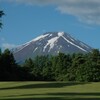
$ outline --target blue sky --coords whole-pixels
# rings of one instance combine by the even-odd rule
[[[0,9],[1,9],[5,12],[5,16],[3,16],[2,20],[3,24],[3,28],[0,32],[0,47],[4,49],[7,48],[11,48],[29,41],[34,38],[46,32],[52,32],[59,31],[63,31],[68,33],[74,37],[84,42],[94,48],[100,49],[100,0],[0,0]]]

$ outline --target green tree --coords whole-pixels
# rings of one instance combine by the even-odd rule
[[[78,54],[74,54],[74,57],[72,54],[73,59],[72,57],[72,62],[71,66],[68,70],[69,74],[68,75],[70,81],[73,81],[78,80],[77,77],[79,75],[79,71],[81,67],[82,63],[83,65],[85,61],[84,56],[83,54],[79,53]]]
[[[90,57],[91,61],[95,62],[99,62],[98,61],[100,58],[100,53],[98,49],[93,49],[91,53],[90,52]]]
[[[51,58],[47,57],[45,60],[45,64],[43,68],[42,74],[44,82],[46,79],[46,81],[50,81],[54,80],[53,77],[54,79],[52,71],[52,65]]]
[[[57,56],[53,57],[52,62],[53,62],[52,66],[53,64],[53,70],[52,71],[54,74],[55,80],[61,81],[66,80],[67,80],[67,77],[68,69],[71,65],[71,56],[70,55],[66,55],[63,53],[59,53]]]
[[[34,67],[34,63],[32,59],[30,58],[26,60],[22,68],[23,70],[23,72],[22,72],[25,76],[24,75],[23,79],[28,80],[35,80],[35,73],[33,74]]]
[[[88,81],[86,82],[93,81],[100,81],[100,65],[99,61],[100,59],[100,55],[98,50],[93,50],[92,52],[84,55],[75,55],[77,56],[73,59],[73,63],[71,68],[70,69],[71,75],[73,75],[75,81]]]
[[[6,80],[6,81],[9,80],[17,80],[18,79],[17,75],[18,77],[18,71],[17,73],[18,69],[17,71],[17,65],[14,58],[12,53],[7,49],[1,54],[0,61],[0,80],[3,80],[1,81]]]

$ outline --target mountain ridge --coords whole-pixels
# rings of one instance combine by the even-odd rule
[[[70,54],[73,53],[86,53],[90,52],[92,48],[86,44],[74,38],[69,34],[64,32],[47,32],[35,38],[28,42],[17,47],[12,50],[15,58],[17,62],[21,62],[26,60],[25,59],[29,58],[33,58],[38,55],[56,55],[60,52],[67,54],[70,53]]]

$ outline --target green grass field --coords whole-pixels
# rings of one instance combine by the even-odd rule
[[[0,82],[0,100],[100,100],[100,85],[99,81],[98,83],[81,83],[65,82]]]

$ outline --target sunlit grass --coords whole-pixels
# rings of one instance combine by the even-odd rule
[[[100,100],[100,85],[99,81],[98,83],[84,83],[68,82],[0,82],[0,100]]]

